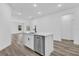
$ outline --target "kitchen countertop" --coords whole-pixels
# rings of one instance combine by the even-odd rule
[[[37,33],[29,31],[27,32],[22,32],[17,34],[30,34],[37,35],[48,36],[53,35],[53,33],[48,33],[42,32],[38,33],[40,32]]]
[[[45,36],[54,35],[51,33],[46,33],[42,32],[38,33],[32,32],[26,32],[24,33],[29,34],[40,35]]]
[[[51,33],[46,33],[40,32],[42,33],[35,33],[35,35],[40,35],[45,36],[54,35]]]

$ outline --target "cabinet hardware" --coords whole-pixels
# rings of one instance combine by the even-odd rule
[[[29,37],[28,40],[30,40]]]

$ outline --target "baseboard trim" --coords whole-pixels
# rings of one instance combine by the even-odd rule
[[[65,39],[63,38],[60,40],[65,41],[70,41],[74,42],[74,40],[70,39]]]
[[[0,48],[0,51],[4,50],[4,49],[9,47],[11,44],[10,42],[7,46],[6,44],[6,47]]]

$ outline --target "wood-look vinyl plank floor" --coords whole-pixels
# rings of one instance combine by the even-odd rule
[[[11,46],[8,47],[1,51],[0,52],[0,56],[40,56],[34,52],[35,51],[30,50],[26,47],[24,48],[20,47],[16,47],[11,45]]]
[[[58,56],[79,56],[79,48],[77,44],[77,46],[72,43],[74,42],[71,42],[67,41],[69,42],[65,41],[54,41],[54,50],[51,55]]]
[[[39,56],[39,54],[38,54],[24,46],[25,45],[19,44],[18,45],[19,38],[18,40],[18,35],[14,35],[12,38],[12,44],[8,47],[4,49],[1,51],[0,52],[0,56]],[[21,43],[22,43],[22,42],[21,41]]]
[[[19,41],[18,36],[20,34],[15,34],[14,36],[13,34],[12,40],[12,44],[6,48],[1,51],[0,52],[0,56],[41,56],[23,45],[22,42],[23,41]],[[50,56],[79,56],[79,45],[75,45],[74,46],[73,41],[65,40],[59,41],[55,41],[54,39],[54,50],[51,54]],[[20,42],[20,44],[17,43]]]

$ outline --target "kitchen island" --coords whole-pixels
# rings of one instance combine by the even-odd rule
[[[24,33],[23,37],[24,35],[24,45],[36,52],[42,55],[49,56],[53,50],[53,34],[49,33],[39,33],[27,32],[29,33]]]

